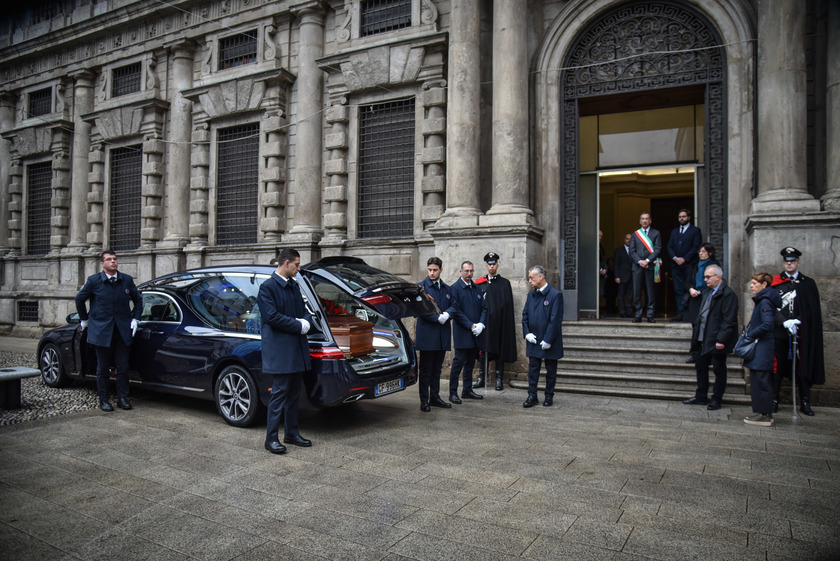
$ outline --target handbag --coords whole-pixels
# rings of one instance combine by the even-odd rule
[[[749,328],[749,323],[744,329],[733,349],[732,353],[736,356],[745,360],[749,361],[753,359],[758,339],[751,338],[747,335]]]

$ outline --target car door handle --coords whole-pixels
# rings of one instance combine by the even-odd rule
[[[165,332],[163,331],[151,331],[151,334],[156,335],[165,335]]]

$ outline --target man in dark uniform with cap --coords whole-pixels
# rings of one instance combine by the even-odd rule
[[[498,274],[500,255],[490,251],[484,257],[488,274],[474,282],[485,292],[480,323],[486,326],[483,351],[485,355],[481,359],[479,379],[473,387],[483,387],[491,359],[496,362],[496,391],[502,391],[503,385],[504,363],[517,361],[515,323],[512,289],[509,281]]]
[[[782,377],[791,377],[793,367],[794,337],[798,338],[798,355],[796,359],[796,380],[799,387],[801,403],[800,412],[810,416],[814,415],[810,405],[810,389],[812,385],[825,383],[825,374],[823,344],[823,331],[819,292],[814,280],[798,272],[802,252],[792,247],[786,247],[780,252],[784,261],[784,272],[774,277],[772,286],[779,289],[782,299],[782,305],[776,319],[775,344],[776,369],[774,377],[774,412],[778,411],[778,402]]]

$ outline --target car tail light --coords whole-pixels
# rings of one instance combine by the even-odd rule
[[[330,360],[345,359],[345,354],[337,347],[310,347],[310,354],[311,358]]]
[[[382,294],[377,295],[373,295],[364,297],[361,299],[373,306],[381,304],[386,304],[392,301],[389,296]]]

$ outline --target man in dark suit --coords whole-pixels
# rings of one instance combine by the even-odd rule
[[[433,256],[427,262],[427,278],[418,283],[435,301],[443,313],[424,315],[417,317],[415,345],[419,353],[419,394],[422,412],[429,412],[431,406],[451,409],[451,404],[442,400],[439,395],[441,371],[446,352],[451,348],[451,318],[455,311],[454,299],[450,288],[439,278],[442,271],[442,260]]]
[[[299,402],[303,373],[311,369],[308,339],[306,335],[310,329],[313,319],[306,310],[299,286],[295,278],[300,268],[300,254],[292,248],[284,248],[279,255],[277,268],[268,279],[259,286],[258,303],[261,316],[262,374],[273,376],[267,416],[265,447],[270,453],[283,454],[287,448],[279,442],[279,426],[282,419],[284,425],[284,443],[305,447],[311,446],[311,441],[301,436],[298,427]]]
[[[143,310],[143,300],[131,276],[117,271],[118,265],[116,254],[112,251],[103,251],[100,257],[102,272],[90,276],[75,298],[75,305],[81,321],[81,329],[87,329],[87,343],[94,346],[97,360],[97,389],[100,401],[100,409],[107,412],[115,411],[108,399],[108,383],[112,361],[116,372],[118,407],[127,410],[133,408],[128,400],[129,390],[128,372],[130,347]],[[86,305],[90,299],[90,310],[89,314]]]
[[[548,284],[546,280],[546,273],[543,267],[538,265],[529,269],[528,280],[534,290],[528,295],[522,314],[522,324],[523,334],[526,341],[526,354],[529,358],[528,385],[528,397],[523,405],[526,409],[539,404],[537,396],[537,387],[542,362],[545,361],[546,369],[546,380],[544,406],[549,408],[552,404],[556,382],[558,360],[564,356],[562,334],[562,321],[564,310],[562,293]]]
[[[624,244],[615,250],[613,259],[614,263],[614,276],[618,291],[618,310],[622,318],[629,318],[633,316],[633,284],[632,280],[633,262],[630,256],[630,245],[633,234],[627,233],[624,238]]]
[[[472,388],[472,373],[479,355],[480,339],[485,326],[480,321],[482,310],[482,292],[472,281],[475,266],[469,261],[464,261],[461,265],[460,272],[461,278],[452,285],[451,292],[455,303],[453,317],[453,335],[455,354],[452,363],[450,375],[450,402],[460,404],[461,400],[458,396],[459,377],[463,371],[463,378],[462,399],[483,399],[483,396],[476,394]]]
[[[642,291],[645,291],[647,322],[654,323],[656,297],[655,284],[659,279],[661,244],[661,236],[659,231],[651,227],[651,215],[647,211],[640,215],[640,229],[636,230],[631,238],[630,255],[633,262],[633,279],[635,312],[634,323],[640,323],[643,311],[642,300]]]
[[[683,403],[691,405],[708,403],[707,410],[718,410],[721,406],[722,397],[726,389],[727,377],[726,358],[738,339],[737,323],[738,319],[738,300],[736,295],[723,279],[722,270],[719,265],[708,265],[704,271],[704,280],[707,286],[702,292],[700,310],[694,325],[692,340],[692,348],[698,349],[699,356],[696,361],[697,390],[694,397],[684,400]],[[715,378],[711,401],[707,401],[709,382],[708,367],[713,366]]]
[[[671,274],[674,284],[677,307],[677,316],[673,321],[681,321],[687,312],[687,299],[686,294],[689,287],[693,285],[694,279],[689,278],[693,266],[698,260],[698,252],[702,239],[701,230],[691,224],[691,212],[687,209],[681,209],[678,214],[679,227],[675,228],[671,234],[667,246],[668,253],[672,260]]]

